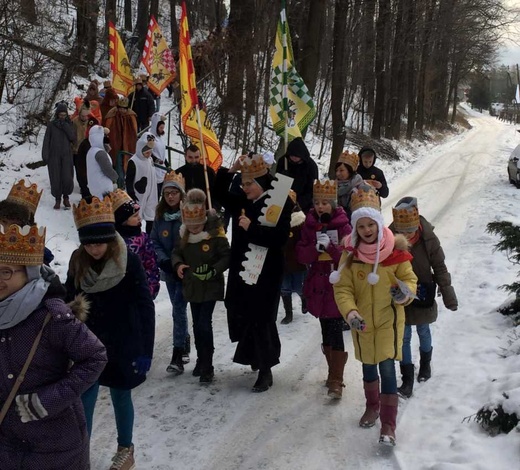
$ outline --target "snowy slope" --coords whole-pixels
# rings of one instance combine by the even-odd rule
[[[414,163],[409,159],[391,169],[380,163],[389,176],[390,196],[384,203],[385,221],[391,222],[391,207],[401,196],[418,196],[420,212],[434,224],[443,246],[459,299],[459,311],[451,312],[440,306],[439,319],[433,326],[434,358],[432,380],[416,387],[413,398],[401,404],[397,428],[398,445],[394,450],[377,445],[378,429],[360,429],[357,424],[364,405],[360,364],[354,359],[350,334],[344,334],[350,355],[346,368],[344,398],[339,402],[328,401],[325,388],[326,364],[320,349],[321,335],[318,321],[309,315],[296,314],[293,324],[279,326],[282,344],[281,364],[273,369],[275,385],[268,392],[256,395],[249,391],[257,376],[249,368],[231,363],[234,347],[228,340],[224,304],[218,304],[214,316],[216,381],[208,386],[199,386],[198,379],[191,376],[194,360],[187,366],[185,375],[173,378],[164,372],[171,353],[171,316],[168,296],[164,285],[157,300],[157,332],[154,362],[147,382],[135,390],[136,424],[134,438],[138,468],[154,470],[179,469],[395,469],[511,469],[520,467],[520,441],[516,430],[506,436],[488,437],[474,421],[463,422],[464,418],[473,414],[484,404],[500,396],[503,391],[520,387],[520,361],[517,355],[504,359],[499,356],[507,342],[508,320],[493,311],[508,296],[497,287],[514,279],[517,269],[508,263],[504,255],[491,250],[497,239],[484,232],[488,221],[506,219],[520,223],[517,209],[518,191],[508,183],[506,175],[507,156],[519,141],[514,127],[479,114],[470,118],[474,128],[439,146],[429,145]],[[55,268],[64,280],[69,256],[78,243],[71,212],[53,211],[45,167],[34,171],[19,167],[20,161],[39,160],[39,147],[14,149],[0,170],[0,198],[5,197],[14,180],[26,175],[46,190],[37,215],[38,222],[48,227],[48,245],[56,255]],[[108,395],[103,392],[97,405],[92,442],[92,469],[107,469],[116,446],[115,424]],[[77,189],[71,200],[77,203],[79,196]],[[520,408],[519,393],[513,404]]]

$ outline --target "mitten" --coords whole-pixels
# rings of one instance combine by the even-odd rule
[[[417,289],[416,294],[418,298],[418,300],[421,300],[422,301],[426,299],[427,293],[427,289],[426,285],[419,283],[417,285]]]
[[[150,370],[151,364],[152,359],[150,357],[146,356],[139,356],[136,360],[131,363],[134,367],[134,372],[139,375],[144,375]]]
[[[348,324],[349,324],[351,328],[359,331],[363,331],[366,327],[364,320],[359,314],[357,311],[353,310],[347,314],[346,320]]]
[[[456,311],[458,308],[458,301],[453,287],[450,285],[448,286],[440,287],[440,290],[445,307],[452,311]]]
[[[397,286],[393,286],[390,288],[390,292],[393,299],[396,304],[402,304],[406,303],[409,299],[409,297]]]
[[[30,394],[20,395],[16,396],[15,400],[16,406],[16,410],[21,419],[22,423],[39,420],[48,416],[47,410],[43,406],[36,392]]]
[[[212,279],[216,274],[215,268],[211,268],[208,264],[204,264],[199,266],[194,270],[192,274],[197,278],[202,281],[206,281]]]
[[[317,242],[316,247],[317,251],[321,253],[325,251],[327,251],[326,250],[330,244],[330,237],[325,233],[321,233],[317,234]]]
[[[160,269],[167,273],[172,274],[173,274],[173,267],[170,259],[165,259],[161,261],[160,260],[159,265]]]

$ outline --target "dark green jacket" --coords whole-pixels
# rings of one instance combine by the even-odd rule
[[[229,268],[230,252],[230,247],[224,231],[221,227],[216,229],[202,232],[196,235],[190,234],[186,241],[183,236],[186,227],[182,225],[180,231],[182,237],[172,253],[172,263],[176,272],[179,264],[185,264],[191,267],[184,271],[183,288],[184,299],[189,302],[200,303],[208,301],[224,300],[224,272]],[[216,270],[216,276],[204,282],[193,275],[193,271],[199,266],[206,264]]]

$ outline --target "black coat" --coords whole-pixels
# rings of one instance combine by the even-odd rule
[[[261,226],[257,221],[265,204],[265,197],[255,202],[248,200],[243,192],[236,194],[228,191],[232,176],[225,168],[217,172],[216,193],[223,205],[232,217],[232,234],[231,253],[225,304],[227,309],[229,333],[232,342],[238,342],[234,361],[240,363],[261,368],[274,366],[279,362],[280,344],[276,323],[281,286],[284,268],[284,247],[290,231],[290,219],[293,203],[288,199],[283,209],[276,227]],[[257,283],[253,285],[246,284],[240,275],[249,243],[251,243],[268,248],[267,256]],[[247,231],[238,226],[238,220],[243,210],[252,223]]]
[[[128,97],[129,102],[132,107],[132,110],[136,113],[139,129],[143,129],[147,127],[152,116],[156,112],[156,108],[154,99],[149,90],[148,90],[143,87],[141,90],[130,93]]]
[[[292,187],[297,196],[297,202],[305,214],[313,207],[313,188],[314,182],[318,177],[318,168],[316,163],[311,157],[309,152],[301,138],[297,138],[289,143],[286,153],[278,160],[276,172],[290,177],[294,179]],[[288,156],[300,156],[301,162],[297,163],[292,162]]]
[[[360,162],[358,167],[357,172],[364,180],[369,181],[377,181],[382,184],[381,188],[375,190],[381,198],[386,198],[389,194],[389,190],[388,185],[386,179],[382,170],[374,166],[377,159],[375,152],[367,147],[363,147],[358,154],[361,155],[364,151],[369,150],[374,153],[374,158],[372,166],[368,168],[364,167],[360,156]]]
[[[147,356],[152,358],[153,354],[155,327],[155,308],[146,279],[145,272],[139,257],[128,250],[127,266],[125,277],[115,286],[103,292],[84,294],[90,303],[90,312],[86,324],[105,346],[107,351],[108,363],[99,379],[100,384],[109,387],[128,390],[134,388],[146,380],[146,376],[135,373],[135,368],[132,364],[139,356]],[[69,269],[66,285],[69,299],[83,290],[74,287],[74,279]]]
[[[186,192],[194,188],[198,188],[207,193],[204,172],[204,168],[203,164],[186,164],[174,170],[178,173],[182,174],[185,180],[185,190]],[[208,166],[207,168],[208,174],[208,180],[210,190],[212,193],[215,182],[215,172],[212,168]]]

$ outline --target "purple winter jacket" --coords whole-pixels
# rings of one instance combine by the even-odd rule
[[[296,253],[298,261],[309,266],[303,289],[303,294],[306,300],[308,311],[317,318],[336,318],[341,316],[334,299],[333,287],[329,280],[330,273],[337,268],[342,252],[342,247],[331,242],[324,253],[318,252],[316,248],[317,240],[317,233],[323,231],[338,230],[338,242],[341,246],[341,240],[347,235],[351,233],[351,227],[347,215],[342,207],[337,207],[331,214],[332,218],[325,228],[320,222],[314,208],[309,212],[301,232],[301,237],[296,246]]]
[[[23,423],[16,411],[16,401],[14,400],[0,428],[0,469],[5,470],[47,470],[66,469],[85,470],[89,468],[89,442],[83,408],[80,397],[99,377],[107,361],[104,346],[84,324],[77,320],[70,307],[59,298],[47,298],[28,318],[11,328],[0,331],[0,404],[5,401],[28,356],[31,347],[49,311],[52,316],[45,328],[39,345],[17,395],[36,393],[48,415],[44,418]]]

